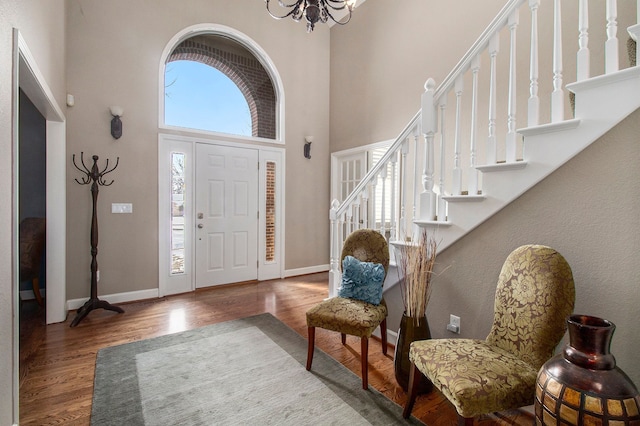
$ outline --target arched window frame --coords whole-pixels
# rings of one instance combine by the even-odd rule
[[[285,127],[284,118],[284,90],[281,79],[273,62],[267,54],[256,42],[246,35],[232,28],[217,24],[207,23],[190,26],[177,33],[166,45],[161,57],[159,67],[158,125],[160,129],[184,131],[184,128],[169,125],[165,124],[165,76],[167,60],[175,48],[185,40],[198,35],[215,35],[224,36],[239,43],[254,55],[267,72],[273,84],[276,98],[275,117],[276,130],[275,139],[271,139],[251,136],[234,135],[195,129],[188,129],[189,132],[210,135],[224,136],[225,139],[239,139],[243,141],[252,141],[285,144],[284,131]]]

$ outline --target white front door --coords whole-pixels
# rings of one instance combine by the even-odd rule
[[[258,226],[258,150],[198,143],[196,147],[196,216],[195,220],[196,226],[196,288],[257,279]]]

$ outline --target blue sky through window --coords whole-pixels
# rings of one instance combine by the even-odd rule
[[[181,60],[171,62],[166,65],[165,78],[165,124],[175,126],[248,136],[252,135],[251,117],[248,105],[244,97],[236,85],[225,75],[213,67],[198,62]]]

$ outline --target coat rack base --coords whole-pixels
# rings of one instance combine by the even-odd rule
[[[78,310],[76,316],[69,327],[74,327],[88,315],[92,310],[99,309],[103,309],[113,311],[119,313],[124,313],[123,309],[117,306],[113,305],[106,301],[95,298],[91,298]]]

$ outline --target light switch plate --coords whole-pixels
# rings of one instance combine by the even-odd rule
[[[133,207],[132,208],[132,203],[112,203],[112,207],[111,212],[114,213],[132,213]]]

